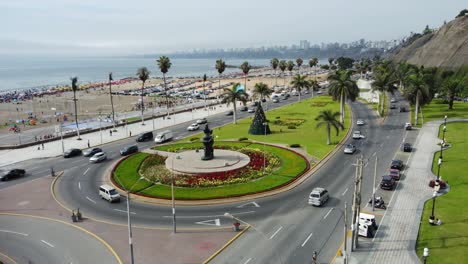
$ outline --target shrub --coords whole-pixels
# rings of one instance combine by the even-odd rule
[[[190,142],[197,141],[201,138],[198,137],[193,137],[189,139]]]
[[[242,137],[237,140],[239,141],[245,141],[249,139],[246,137]]]
[[[280,119],[280,116],[277,116],[276,119]]]
[[[289,124],[288,129],[296,129],[296,126],[292,125],[290,125]]]
[[[294,143],[295,144],[290,144],[289,147],[294,148],[299,148],[302,146],[300,144]]]

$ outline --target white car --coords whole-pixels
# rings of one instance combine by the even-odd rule
[[[207,123],[207,119],[206,118],[203,118],[199,119],[195,122],[198,124],[203,124]]]
[[[198,123],[194,123],[190,125],[187,129],[189,131],[194,131],[199,129],[199,125]]]
[[[354,139],[358,139],[365,138],[365,136],[360,133],[362,132],[358,131],[354,131],[352,137]]]
[[[396,103],[396,99],[395,98],[391,98],[390,102],[392,103]]]
[[[89,159],[89,162],[93,163],[97,163],[103,161],[107,159],[107,157],[106,153],[102,152],[99,152],[95,154]]]
[[[247,112],[250,113],[254,113],[256,109],[254,108],[249,108]]]
[[[346,154],[354,154],[352,153],[356,152],[356,147],[353,145],[351,144],[347,144],[344,150],[345,155]]]
[[[364,125],[365,123],[363,119],[358,119],[357,121],[357,125]]]

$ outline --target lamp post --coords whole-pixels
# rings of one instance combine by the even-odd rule
[[[427,258],[429,255],[429,250],[428,248],[424,248],[423,253],[424,264],[426,264],[427,260]]]
[[[133,264],[134,264],[134,253],[132,237],[132,230],[130,214],[130,195],[131,191],[136,184],[141,180],[145,178],[144,177],[140,177],[131,187],[130,189],[126,190],[127,198],[127,211],[128,231],[128,238],[130,250],[130,263]],[[122,184],[119,185],[123,186]]]
[[[436,181],[438,182],[440,178],[440,169],[442,162],[442,157],[439,157],[438,162],[438,168],[437,175],[437,179]]]
[[[434,191],[433,195],[433,199],[432,210],[429,222],[432,224],[434,224],[434,220],[435,218],[434,213],[435,207],[435,203],[437,195],[437,191]]]
[[[263,154],[264,158],[263,156],[263,172],[265,175],[266,167],[266,141],[265,143],[266,139],[266,130],[268,123],[269,122],[263,122],[264,130],[264,141],[263,145],[264,149]]]
[[[174,157],[172,160],[172,165],[171,182],[171,194],[172,206],[173,224],[173,232],[175,235],[176,231],[176,217],[175,204],[174,189]],[[175,158],[180,159],[181,159],[179,155],[178,154]]]
[[[99,111],[99,125],[100,139],[100,143],[102,146],[103,142],[102,129],[101,121],[102,119],[101,115],[101,111]]]
[[[446,125],[444,125],[443,130],[443,135],[442,140],[440,146],[441,146],[440,155],[440,159],[442,159],[443,155],[443,148],[445,144],[445,139]]]

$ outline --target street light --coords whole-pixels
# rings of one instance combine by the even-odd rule
[[[428,248],[424,248],[423,252],[424,264],[426,264],[427,258],[429,255],[429,250]]]
[[[442,162],[442,157],[439,157],[438,161],[438,165],[437,178],[437,182],[439,181],[440,177],[440,169]]]
[[[126,190],[127,196],[127,210],[128,230],[128,237],[130,249],[130,252],[131,264],[134,264],[134,253],[132,237],[132,230],[130,214],[130,195],[131,191],[136,184],[141,180],[145,178],[144,177],[140,177],[131,187],[130,189]],[[122,184],[119,185],[123,186]]]
[[[433,194],[433,199],[432,210],[431,215],[429,221],[430,224],[434,224],[434,220],[435,218],[434,213],[435,207],[435,203],[437,195],[437,191],[434,191]]]
[[[442,140],[440,146],[441,146],[440,155],[440,159],[442,159],[443,153],[443,148],[445,144],[445,139],[446,125],[444,125],[443,130],[443,135]]]
[[[264,149],[263,155],[264,157],[263,162],[264,160],[263,168],[263,172],[265,175],[266,165],[266,141],[265,143],[266,139],[266,130],[268,123],[269,122],[263,122],[264,130],[264,141],[263,145]]]
[[[176,231],[176,217],[175,204],[174,189],[174,157],[172,160],[172,165],[171,182],[171,192],[172,206],[173,224],[173,232],[175,235]],[[180,159],[182,159],[181,158],[178,154],[175,158]]]

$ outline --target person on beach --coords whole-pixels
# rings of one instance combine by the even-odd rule
[[[42,142],[41,146],[42,144],[42,150],[44,150],[44,144]]]
[[[88,139],[87,143],[87,147],[90,148],[90,140]]]
[[[112,130],[109,131],[110,135],[111,137],[112,135]]]

